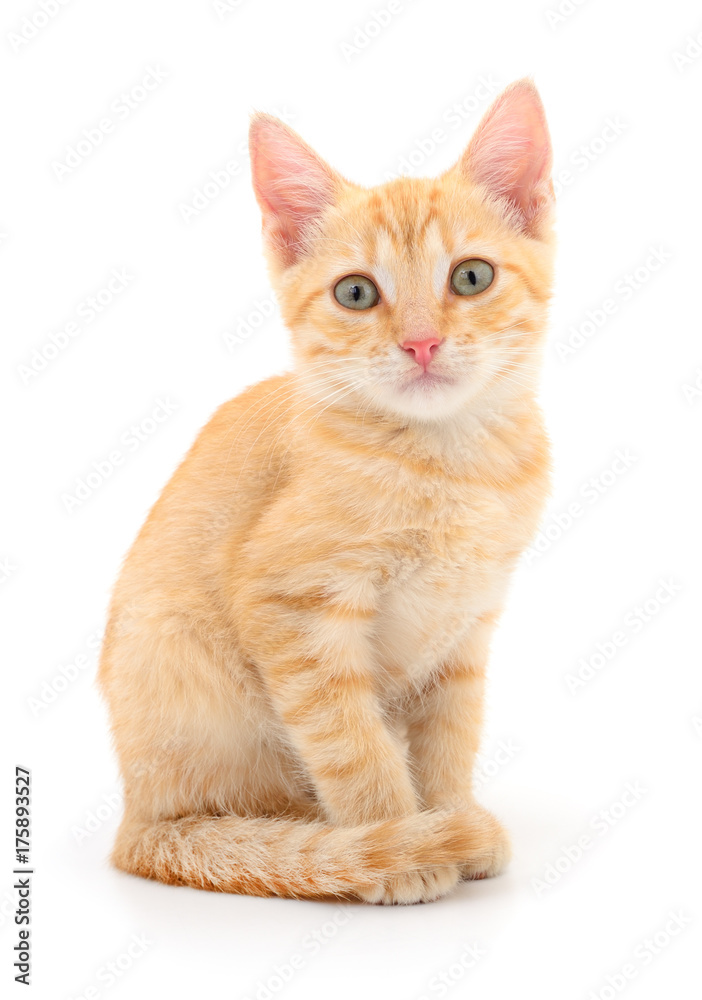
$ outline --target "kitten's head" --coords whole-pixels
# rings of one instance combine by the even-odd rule
[[[487,112],[458,164],[436,179],[401,178],[369,190],[344,180],[288,127],[273,117],[259,113],[252,121],[250,146],[254,188],[263,213],[264,235],[271,273],[286,323],[292,332],[297,367],[311,392],[326,399],[415,420],[442,420],[463,409],[500,408],[532,391],[551,283],[553,190],[550,179],[551,149],[542,104],[532,83],[525,79],[506,89]]]

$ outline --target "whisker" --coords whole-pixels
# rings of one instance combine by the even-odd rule
[[[297,381],[285,398],[274,407],[271,416],[275,415],[280,410],[280,406],[299,396],[300,392],[303,386]],[[245,467],[248,458],[261,436],[270,428],[270,419],[256,437],[249,448],[242,464],[242,472]],[[346,376],[341,376],[339,373],[334,379],[326,378],[320,381],[325,388],[337,384],[345,384],[347,380]],[[275,438],[267,450],[266,455],[276,444],[279,436],[283,433],[288,425],[286,424]]]
[[[343,399],[348,395],[356,388],[364,383],[360,382],[344,386],[329,394],[325,399],[332,397],[330,402],[313,418],[307,427],[307,433],[308,437],[312,426],[334,402],[340,401],[338,397],[342,394],[340,398]],[[275,491],[280,474],[285,463],[285,459],[293,443],[292,441],[280,459],[279,468],[273,487],[273,491]],[[291,424],[305,414],[312,407],[308,407],[305,411],[293,417],[290,423]],[[299,429],[295,436],[299,438]],[[290,425],[285,428],[289,429]]]
[[[264,395],[262,399],[255,400],[232,426],[232,430],[239,425],[239,432],[231,443],[221,475],[225,474],[232,451],[242,436],[255,419],[266,407],[271,397],[275,395],[279,386]],[[298,384],[294,381],[292,385],[285,388],[273,407],[271,415],[276,414],[284,404],[292,399],[299,390]],[[247,419],[242,423],[242,418],[248,415]],[[366,360],[359,356],[357,360]],[[330,369],[337,366],[330,365]]]

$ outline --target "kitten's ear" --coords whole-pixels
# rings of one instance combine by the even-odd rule
[[[270,248],[283,266],[291,266],[304,251],[306,234],[328,205],[334,202],[343,181],[292,129],[275,117],[264,113],[257,113],[252,117],[249,139],[253,186],[263,217],[264,236]]]
[[[537,235],[555,197],[551,180],[552,150],[543,105],[533,82],[526,78],[511,84],[494,102],[482,119],[458,166],[473,182],[483,185],[494,195],[507,201],[512,209],[517,225],[531,235]]]

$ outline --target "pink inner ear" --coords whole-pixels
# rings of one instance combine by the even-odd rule
[[[283,258],[286,264],[293,263],[299,254],[305,230],[334,199],[336,191],[335,174],[294,131],[272,116],[258,114],[252,121],[250,132],[250,150],[253,185],[264,219],[264,230],[273,247]]]
[[[550,174],[552,157],[551,145],[542,105],[536,89],[530,81],[520,81],[505,91],[487,112],[468,148],[462,163],[472,180],[485,186],[498,196],[506,198],[515,206],[526,221],[531,220],[549,193],[547,183]]]

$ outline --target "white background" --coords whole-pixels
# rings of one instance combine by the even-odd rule
[[[334,4],[317,0],[242,0],[223,13],[204,0],[72,0],[47,19],[30,0],[5,0],[0,19],[3,155],[1,216],[3,469],[0,604],[4,620],[3,778],[0,889],[1,977],[18,996],[28,994],[12,980],[13,911],[10,794],[15,763],[34,771],[33,997],[124,997],[435,997],[646,998],[699,996],[701,895],[699,773],[702,739],[699,637],[701,346],[699,341],[702,18],[698,3],[672,0],[657,10],[633,1],[563,0],[561,19],[542,3],[405,0],[380,29],[363,27],[388,3]],[[483,798],[513,833],[515,860],[503,878],[464,886],[437,904],[407,908],[350,907],[223,896],[148,883],[113,872],[105,863],[119,815],[118,779],[95,681],[96,647],[112,582],[144,516],[202,424],[223,400],[288,363],[285,331],[264,301],[270,298],[243,140],[253,108],[284,115],[336,168],[361,183],[380,183],[411,151],[420,173],[437,174],[458,156],[487,104],[481,93],[532,73],[546,105],[560,175],[558,273],[542,396],[554,444],[556,477],[541,549],[521,564],[493,650]],[[71,171],[57,168],[79,140],[108,116],[114,128]],[[78,505],[69,500],[87,474],[117,449],[123,462]],[[91,320],[87,300],[106,286],[113,269],[126,271],[126,286]],[[152,70],[167,75],[126,117],[123,99]],[[235,175],[188,212],[198,192],[232,161]],[[161,424],[147,421],[160,398],[178,406]],[[617,631],[625,640],[609,660],[595,654]],[[595,656],[591,679],[573,690],[569,682]],[[275,976],[297,953],[303,958],[285,985]],[[149,941],[143,955],[124,957],[134,934]],[[674,910],[686,925],[673,937],[662,930]],[[12,38],[34,18],[41,28],[25,43]],[[483,954],[470,969],[460,962],[468,947]],[[581,347],[559,354],[579,327]],[[122,966],[113,983],[104,967],[113,960]],[[641,267],[635,289],[626,294],[627,276]],[[443,129],[433,153],[426,139]]]

